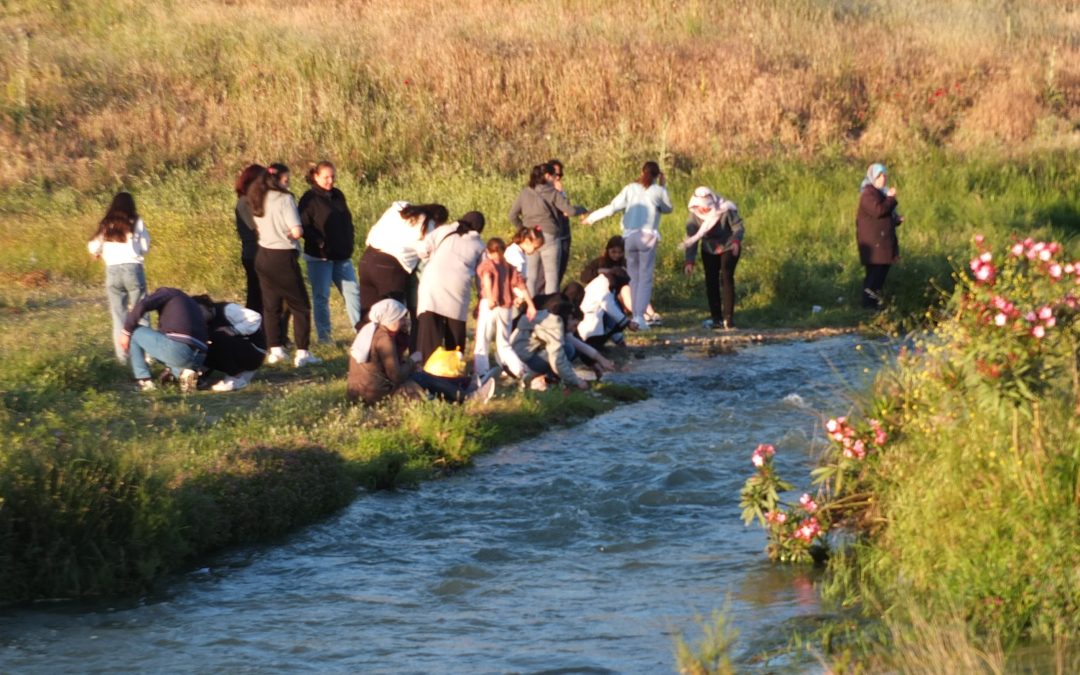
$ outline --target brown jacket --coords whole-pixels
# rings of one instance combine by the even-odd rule
[[[885,197],[876,187],[868,186],[861,193],[856,219],[857,240],[861,264],[866,265],[889,265],[894,263],[899,256],[899,248],[896,228],[899,224],[899,219],[895,213],[897,202],[895,197]]]
[[[350,356],[347,385],[347,394],[350,401],[362,400],[369,405],[373,405],[388,396],[396,392],[400,387],[408,382],[413,369],[413,362],[403,357],[396,345],[393,336],[382,326],[378,326],[375,330],[367,363],[361,364]]]

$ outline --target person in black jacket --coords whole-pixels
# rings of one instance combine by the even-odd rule
[[[210,388],[216,392],[234,391],[246,387],[250,382],[258,368],[263,364],[267,350],[265,336],[261,328],[261,315],[234,303],[215,302],[206,294],[193,297],[203,311],[207,325],[209,346],[203,368],[204,375],[216,370],[226,376]]]
[[[889,270],[899,257],[899,247],[896,229],[903,220],[896,211],[897,204],[895,187],[887,187],[887,173],[884,165],[877,163],[870,166],[860,188],[860,199],[856,217],[856,233],[860,259],[866,270],[863,284],[862,299],[863,308],[876,310],[882,306],[882,290]]]
[[[140,300],[128,313],[120,339],[120,346],[125,352],[129,352],[132,369],[140,389],[145,391],[155,389],[146,360],[146,354],[165,364],[179,380],[182,391],[189,392],[196,388],[199,369],[205,361],[209,341],[206,321],[201,307],[189,296],[176,288],[162,287]],[[152,310],[159,313],[157,330],[138,325],[143,316]]]
[[[336,286],[344,299],[351,326],[355,329],[361,320],[361,304],[359,286],[352,260],[355,243],[355,235],[352,217],[343,193],[334,186],[336,175],[334,165],[328,161],[323,161],[309,168],[307,179],[312,187],[300,198],[299,209],[304,231],[304,257],[312,290],[313,311],[318,341],[324,343],[332,341],[332,333],[329,306],[329,295],[331,282]]]

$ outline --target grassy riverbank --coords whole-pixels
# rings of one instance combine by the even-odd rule
[[[829,532],[844,531],[843,544],[829,560],[823,595],[844,611],[817,636],[834,655],[836,672],[861,672],[860,668],[899,672],[1001,670],[1072,673],[1080,660],[1075,641],[1080,633],[1080,324],[1080,249],[1076,240],[1065,243],[977,238],[955,291],[934,318],[931,332],[919,336],[879,373],[873,389],[824,426],[830,439],[813,474],[817,490],[793,504],[780,501],[769,490],[792,490],[779,481],[765,445],[754,453],[757,470],[742,494],[752,518],[756,507],[769,537],[769,554],[779,560],[822,558],[830,545]]]
[[[587,393],[503,394],[485,407],[454,406],[437,403],[394,405],[372,411],[344,403],[345,343],[319,349],[326,362],[301,374],[268,367],[247,390],[227,395],[165,391],[143,396],[130,391],[130,374],[110,359],[108,322],[99,301],[67,286],[23,298],[23,309],[0,315],[0,403],[0,431],[6,442],[0,457],[0,602],[133,592],[197,556],[226,546],[272,538],[337,510],[353,499],[358,486],[370,489],[394,488],[469,464],[475,454],[502,443],[595,415],[642,393],[611,385]]]

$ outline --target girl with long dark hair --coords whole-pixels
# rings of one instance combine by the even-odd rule
[[[94,258],[103,260],[106,265],[106,291],[112,318],[114,352],[119,363],[127,363],[127,350],[121,347],[120,340],[128,312],[148,293],[144,267],[144,258],[150,247],[150,235],[136,208],[132,195],[127,192],[120,192],[114,196],[94,235],[88,243],[88,251]]]
[[[297,348],[293,363],[296,368],[322,361],[309,352],[311,308],[303,278],[298,262],[298,241],[304,233],[294,197],[287,191],[289,168],[281,164],[272,164],[251,183],[246,194],[256,225],[259,241],[255,262],[264,304],[263,323],[270,352],[266,362],[272,364],[288,359],[284,348],[280,325],[283,304],[288,306],[293,322],[295,340]]]

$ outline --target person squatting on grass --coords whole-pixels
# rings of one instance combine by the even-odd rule
[[[534,297],[536,311],[533,317],[521,316],[511,336],[511,345],[518,357],[534,376],[531,385],[533,389],[546,389],[547,377],[556,378],[567,386],[587,390],[588,384],[575,373],[571,363],[573,348],[568,346],[567,335],[572,334],[580,317],[580,312],[560,293]]]
[[[324,160],[310,167],[306,177],[311,187],[300,199],[299,210],[304,233],[304,258],[311,287],[313,308],[317,338],[320,343],[332,342],[332,333],[329,300],[331,282],[338,289],[344,300],[351,327],[355,331],[361,319],[361,303],[359,286],[352,260],[355,243],[355,234],[352,216],[343,193],[335,187],[336,171],[332,163]]]
[[[575,333],[589,345],[598,349],[604,346],[609,339],[618,344],[623,344],[623,330],[637,330],[640,326],[624,313],[623,307],[631,303],[630,279],[625,269],[618,267],[613,267],[600,274],[585,287],[579,306],[583,317]]]
[[[127,314],[137,302],[147,295],[147,287],[143,263],[150,246],[150,234],[138,214],[132,194],[121,192],[115,195],[88,246],[89,253],[96,259],[102,259],[106,266],[106,292],[110,307],[112,319],[114,352],[119,363],[125,363],[127,356],[126,350],[121,345],[121,338]]]
[[[214,370],[225,374],[224,378],[210,387],[214,392],[226,392],[238,390],[247,386],[264,361],[266,354],[265,335],[261,328],[263,319],[259,313],[235,303],[215,302],[206,294],[192,297],[202,310],[207,324],[208,336],[208,349],[202,370],[204,375]]]
[[[866,309],[880,309],[883,304],[882,290],[891,265],[899,258],[897,228],[904,220],[897,212],[896,188],[887,186],[887,172],[884,164],[874,163],[869,167],[860,187],[860,197],[856,218],[856,235],[861,263],[866,269],[862,290],[862,306]]]
[[[476,267],[479,279],[478,310],[475,334],[474,359],[474,373],[487,373],[491,368],[489,357],[489,345],[494,339],[498,357],[503,367],[516,378],[524,378],[525,367],[512,348],[510,342],[513,307],[520,302],[526,305],[526,316],[534,317],[536,310],[528,293],[526,282],[516,269],[507,262],[504,256],[506,249],[505,243],[500,238],[491,238],[486,244],[487,258]]]
[[[272,164],[253,181],[247,194],[259,237],[259,245],[256,256],[256,266],[264,305],[263,322],[270,351],[266,363],[273,364],[287,359],[280,328],[283,303],[287,305],[292,319],[297,350],[293,362],[295,368],[322,362],[309,352],[311,307],[299,263],[298,241],[304,233],[293,195],[287,190],[289,169],[281,164]]]
[[[409,286],[420,259],[416,248],[427,233],[446,222],[449,216],[447,209],[442,204],[424,204],[414,205],[404,201],[395,201],[382,215],[368,232],[365,251],[360,260],[361,323],[367,322],[367,313],[374,304],[384,299],[391,298],[403,302],[409,309],[411,318],[415,319],[416,307],[410,297]]]
[[[485,218],[481,212],[472,211],[465,214],[456,222],[440,226],[425,236],[417,249],[420,259],[425,261],[420,277],[417,306],[418,333],[416,343],[421,363],[425,363],[440,345],[449,351],[465,351],[466,329],[473,279],[486,246],[480,236],[484,228]]]
[[[447,378],[434,376],[422,371],[408,355],[408,333],[410,322],[408,310],[400,301],[384,298],[369,309],[368,320],[360,330],[351,347],[347,385],[347,396],[351,402],[362,401],[371,406],[390,396],[399,395],[411,398],[424,398],[429,393],[453,402],[461,402],[470,396],[487,402],[494,391],[495,381],[492,377],[475,388],[468,387],[468,378]]]
[[[660,239],[659,225],[662,214],[671,213],[673,209],[669,194],[666,189],[666,178],[655,161],[648,161],[643,164],[638,180],[624,187],[611,203],[582,217],[582,222],[591,225],[618,212],[622,212],[622,235],[624,239],[628,272],[630,277],[632,305],[631,316],[641,330],[647,328],[646,314],[651,302],[651,298],[657,246]],[[655,320],[659,317],[648,316]]]
[[[734,271],[740,258],[745,228],[735,204],[712,192],[710,188],[702,186],[696,188],[688,204],[689,214],[686,226],[687,237],[679,246],[685,250],[684,274],[692,275],[699,241],[707,296],[711,319],[710,326],[714,329],[732,329],[735,298]]]
[[[125,353],[129,352],[133,374],[140,389],[146,391],[155,389],[146,359],[147,355],[163,363],[179,381],[183,392],[193,392],[197,386],[198,370],[205,361],[208,348],[208,328],[202,309],[194,299],[176,288],[162,287],[138,302],[127,315],[119,343]],[[138,325],[150,311],[158,311],[158,330]]]
[[[549,164],[539,164],[532,168],[527,186],[518,195],[509,212],[509,219],[513,227],[538,228],[544,236],[544,242],[537,251],[529,256],[526,271],[526,280],[531,295],[556,293],[559,288],[559,273],[561,249],[560,236],[561,229],[560,218],[568,218],[578,212],[564,193],[555,187],[555,168]]]

